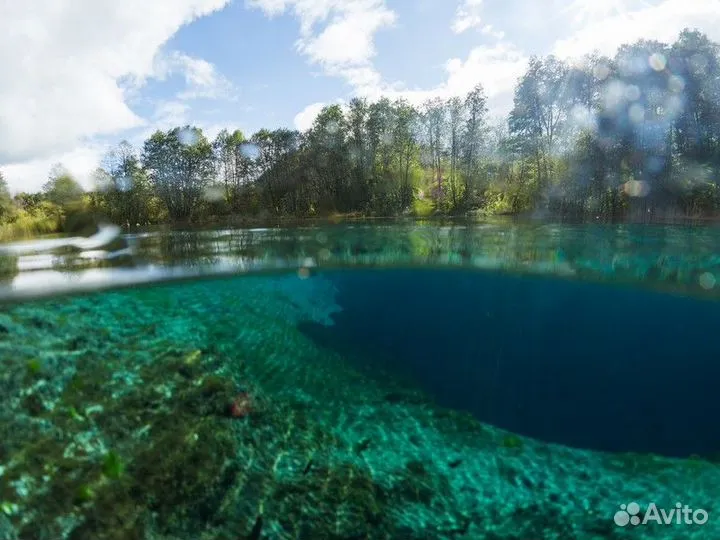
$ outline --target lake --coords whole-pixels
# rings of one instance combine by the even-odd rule
[[[720,397],[716,389],[720,374],[720,230],[716,227],[521,223],[444,224],[409,221],[377,221],[282,228],[183,230],[122,234],[111,226],[91,238],[57,238],[7,244],[0,251],[0,347],[2,407],[0,426],[0,539],[117,539],[132,538],[225,539],[534,539],[715,538],[720,534]],[[659,508],[673,524],[630,521]]]

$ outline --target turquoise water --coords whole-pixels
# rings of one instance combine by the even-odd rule
[[[32,539],[483,539],[492,540],[666,538],[717,539],[720,486],[717,379],[720,309],[716,296],[718,230],[711,228],[518,225],[443,226],[408,223],[281,229],[157,233],[101,238],[97,243],[5,245],[3,307],[0,317],[0,386],[5,406],[0,411],[0,539]],[[621,525],[636,502],[642,515],[651,505],[670,513],[678,504],[708,513],[707,523]]]

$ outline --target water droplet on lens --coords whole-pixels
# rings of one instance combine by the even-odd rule
[[[191,146],[195,144],[199,141],[199,135],[194,129],[190,128],[184,128],[179,131],[178,136],[179,141],[184,145]]]
[[[253,143],[246,142],[242,143],[238,146],[238,150],[242,156],[248,159],[257,159],[260,154],[260,150],[258,146]]]
[[[663,54],[659,53],[655,53],[650,56],[648,61],[651,68],[656,71],[663,71],[667,64],[667,59]]]

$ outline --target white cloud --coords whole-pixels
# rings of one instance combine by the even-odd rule
[[[91,189],[93,185],[92,174],[98,166],[107,149],[104,144],[90,144],[81,146],[70,151],[57,153],[49,156],[4,166],[2,170],[8,182],[11,192],[35,192],[40,191],[42,187],[47,181],[53,165],[61,163],[68,172],[74,176],[85,189]]]
[[[720,0],[652,0],[653,4],[644,0],[609,0],[604,4],[591,0],[576,0],[570,4],[557,0],[547,9],[547,18],[556,22],[549,35],[556,40],[546,49],[525,51],[506,39],[505,34],[490,24],[481,25],[480,12],[482,0],[466,0],[459,6],[453,28],[457,33],[477,26],[483,35],[494,38],[496,44],[474,47],[465,59],[453,58],[446,62],[447,79],[433,88],[413,89],[400,84],[387,84],[370,64],[352,71],[346,70],[343,75],[353,87],[355,94],[374,99],[384,96],[392,98],[404,98],[417,105],[432,97],[464,96],[476,83],[481,83],[485,89],[491,114],[498,116],[507,114],[512,107],[513,89],[518,79],[526,70],[529,54],[553,53],[566,58],[578,57],[596,50],[612,56],[622,43],[631,43],[642,38],[672,42],[684,27],[697,28],[708,34],[711,39],[720,40]],[[515,0],[514,4],[519,11],[530,0]]]
[[[310,31],[305,33],[301,38],[298,44],[298,49],[309,56],[310,60],[328,67],[342,69],[348,67],[362,66],[367,65],[375,54],[375,50],[373,42],[374,35],[380,28],[392,25],[396,19],[394,13],[386,8],[383,1],[363,0],[356,0],[339,4],[342,8],[336,10],[331,20],[319,34],[314,34]]]
[[[481,12],[483,0],[462,0],[462,1],[456,12],[455,18],[452,24],[452,30],[458,34],[462,33],[470,29],[481,25],[482,21]]]
[[[478,83],[482,84],[489,101],[489,108],[496,114],[505,114],[509,112],[512,101],[512,93],[517,80],[525,71],[527,67],[528,58],[522,51],[508,43],[501,42],[493,46],[483,46],[474,48],[464,62],[457,58],[449,60],[447,64],[448,78],[445,87],[450,95],[466,94]]]
[[[376,89],[381,88],[384,84],[380,75],[372,66],[366,66],[364,67],[346,68],[342,74],[348,83],[355,89],[358,94],[366,94],[371,93]]]
[[[494,46],[483,46],[473,49],[466,60],[454,59],[447,61],[446,68],[448,79],[443,83],[431,89],[410,89],[399,83],[385,82],[371,63],[375,53],[373,38],[378,29],[394,25],[396,15],[385,6],[384,0],[248,0],[248,5],[262,9],[270,17],[291,10],[299,18],[301,27],[298,50],[307,56],[312,63],[321,65],[327,75],[343,77],[353,89],[353,94],[373,99],[381,97],[402,98],[417,104],[436,96],[447,97],[466,94],[478,83],[483,84],[492,105],[496,103],[498,110],[509,110],[508,98],[516,79],[525,69],[527,57],[509,44],[499,43]],[[454,27],[456,31],[462,31],[480,24],[481,0],[465,0],[458,10]],[[312,103],[295,116],[295,126],[302,130],[309,128],[324,103]],[[490,25],[486,25],[480,31],[498,40],[504,36]]]
[[[666,42],[673,42],[684,27],[696,28],[704,32],[712,39],[720,40],[720,0],[666,0],[653,6],[643,2],[635,9],[617,10],[610,16],[591,21],[580,27],[571,35],[556,42],[553,52],[562,57],[575,57],[595,50],[606,55],[614,55],[620,45],[634,42],[640,39],[653,39]]]
[[[33,182],[25,175],[35,170],[44,159],[48,165],[63,155],[82,163],[88,154],[87,149],[76,149],[94,136],[113,133],[142,125],[144,121],[127,104],[128,91],[121,82],[130,81],[136,86],[156,74],[156,55],[166,41],[184,24],[225,6],[230,0],[128,0],[121,2],[110,0],[34,0],[30,2],[2,2],[0,9],[0,64],[3,68],[0,86],[0,162],[11,186]],[[208,89],[208,69],[200,62],[188,57],[182,60],[191,89]]]
[[[569,2],[566,0],[554,0],[556,5],[559,9],[560,14],[568,18],[570,23],[576,25],[586,25],[612,17],[623,14],[643,8],[650,7],[652,3],[656,3],[664,0],[605,0],[601,2],[594,0],[572,0]]]
[[[247,0],[247,5],[251,7],[256,7],[262,9],[267,15],[272,16],[279,15],[283,13],[292,2],[288,0]]]
[[[371,62],[376,53],[374,42],[375,33],[383,28],[392,26],[396,19],[395,13],[386,7],[385,0],[248,0],[248,6],[262,9],[268,16],[275,16],[291,9],[300,22],[300,37],[296,44],[298,51],[307,56],[311,63],[321,65],[328,75],[344,77],[351,85],[356,85],[358,78],[365,80],[372,79],[379,80],[379,76],[373,70]]]
[[[2,167],[3,174],[8,181],[11,192],[38,192],[47,181],[53,165],[60,163],[85,189],[95,189],[93,173],[101,164],[104,157],[114,144],[96,141],[76,147],[72,150],[53,154],[45,157],[7,165]],[[136,133],[130,134],[125,138],[140,153],[144,142],[156,129],[169,129],[191,123],[188,114],[190,107],[185,103],[177,101],[163,102],[158,106],[152,119],[152,125]],[[232,132],[239,126],[216,123],[193,122],[201,129],[208,140],[213,141],[223,128]],[[248,132],[243,131],[247,137]]]
[[[294,117],[294,124],[297,129],[303,132],[311,128],[315,119],[326,104],[322,102],[318,102],[309,105]]]
[[[418,105],[429,99],[437,97],[446,98],[457,96],[464,97],[478,84],[483,85],[491,112],[495,115],[506,114],[511,109],[513,88],[517,80],[524,72],[527,66],[528,58],[523,52],[506,42],[500,42],[493,46],[480,46],[472,49],[465,60],[458,58],[449,59],[445,65],[447,77],[443,83],[429,89],[414,89],[404,88],[397,84],[372,86],[357,89],[358,94],[374,100],[382,96],[405,99],[413,104]]]
[[[491,24],[487,24],[481,28],[481,33],[499,40],[503,39],[505,36],[505,32],[497,30]]]
[[[153,76],[161,80],[173,74],[180,74],[184,79],[187,87],[177,95],[179,100],[203,98],[213,99],[224,98],[232,98],[233,85],[219,73],[213,64],[203,59],[193,57],[178,51],[174,51],[165,54],[161,52],[155,57]]]
[[[176,100],[171,100],[167,101],[162,101],[157,104],[154,111],[152,119],[152,124],[147,131],[143,139],[151,133],[157,130],[166,130],[185,125],[189,123],[188,113],[190,110],[190,106],[187,102]]]

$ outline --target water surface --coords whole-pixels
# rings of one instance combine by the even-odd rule
[[[112,226],[98,233],[94,242],[83,239],[58,240],[21,242],[4,246],[0,250],[0,272],[6,279],[0,291],[0,296],[7,298],[27,294],[47,294],[175,279],[265,271],[286,271],[300,268],[377,267],[446,267],[553,276],[628,284],[712,297],[717,296],[720,262],[720,227],[645,225],[568,225],[502,222],[494,223],[442,225],[412,221],[387,222],[288,227],[191,231],[183,230],[126,234],[114,242],[109,239],[116,231]]]

